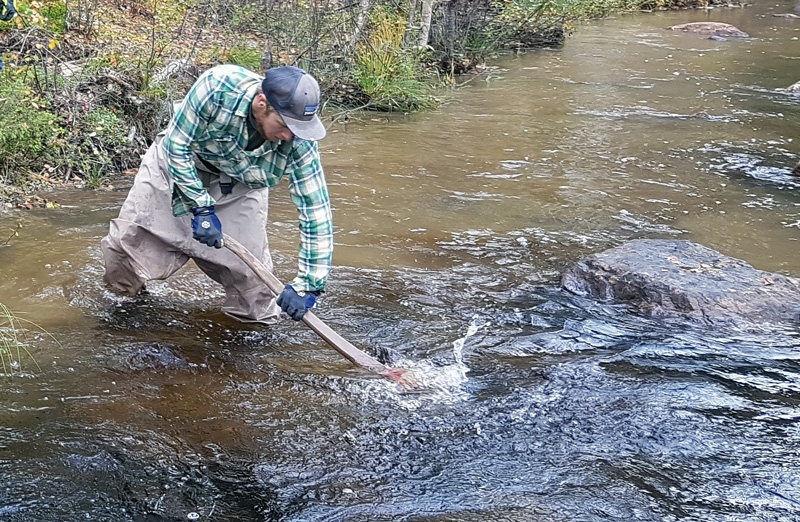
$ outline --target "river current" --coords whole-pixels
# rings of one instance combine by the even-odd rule
[[[793,3],[783,0],[738,9],[710,9],[624,15],[579,25],[563,47],[499,57],[480,75],[464,79],[436,112],[410,115],[362,114],[348,122],[334,122],[321,146],[333,203],[336,229],[335,267],[317,314],[350,342],[395,367],[414,370],[429,386],[423,393],[406,393],[393,382],[358,371],[305,327],[288,320],[268,329],[242,325],[221,315],[222,289],[191,265],[140,298],[120,298],[103,289],[100,243],[126,194],[124,185],[109,191],[68,191],[52,194],[62,208],[0,214],[0,241],[22,221],[21,233],[0,249],[0,302],[30,322],[21,366],[0,384],[0,520],[7,521],[508,521],[800,521],[800,331],[792,326],[763,333],[699,328],[683,322],[651,320],[621,306],[581,299],[558,288],[561,273],[580,258],[637,237],[689,239],[769,271],[800,278],[800,180],[789,173],[800,158],[800,97],[779,91],[800,80],[800,21],[772,16],[792,11]],[[270,236],[278,277],[290,280],[296,261],[296,221],[285,183],[272,193]],[[717,41],[663,29],[689,21],[720,21],[736,25],[752,38]]]

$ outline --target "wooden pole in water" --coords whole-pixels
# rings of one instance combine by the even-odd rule
[[[374,373],[393,379],[405,387],[413,389],[417,388],[416,382],[406,371],[394,369],[386,366],[362,351],[343,338],[309,310],[304,314],[302,321],[339,353],[355,365],[366,369]],[[243,261],[268,287],[276,296],[281,294],[285,286],[261,262],[239,242],[223,232],[223,245]]]

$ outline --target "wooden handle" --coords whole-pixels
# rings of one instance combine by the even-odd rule
[[[371,371],[398,380],[394,377],[401,371],[389,368],[360,350],[343,338],[309,310],[304,314],[302,321],[339,353],[354,364]],[[269,288],[277,297],[283,291],[284,286],[277,277],[273,274],[250,252],[240,243],[226,234],[223,234],[223,245],[241,259]]]

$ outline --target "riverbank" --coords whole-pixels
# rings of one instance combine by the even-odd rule
[[[479,67],[497,53],[564,44],[579,19],[605,16],[616,11],[697,7],[699,2],[583,2],[575,4],[508,2],[501,7],[490,2],[423,3],[405,11],[390,10],[382,3],[364,2],[350,9],[338,4],[308,6],[279,4],[265,13],[248,5],[237,9],[221,5],[202,10],[192,5],[153,6],[135,2],[100,2],[94,7],[69,10],[63,3],[18,2],[19,16],[10,22],[0,22],[0,46],[5,66],[0,73],[0,149],[3,155],[0,173],[0,205],[29,209],[54,203],[34,195],[39,189],[60,185],[105,189],[123,172],[134,172],[153,135],[167,124],[173,102],[180,99],[203,70],[221,63],[235,63],[259,72],[270,66],[295,64],[316,74],[324,91],[326,122],[367,110],[410,112],[435,108],[460,74],[477,74]]]

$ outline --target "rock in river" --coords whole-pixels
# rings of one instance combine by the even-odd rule
[[[675,31],[681,31],[704,35],[720,37],[730,37],[749,38],[748,34],[729,24],[714,22],[693,22],[668,27],[667,29]]]
[[[799,81],[786,88],[782,88],[776,89],[781,92],[794,93],[800,94],[800,81]]]
[[[575,294],[607,301],[630,304],[655,317],[681,317],[704,324],[737,326],[744,322],[753,323],[796,323],[800,318],[800,279],[758,270],[747,263],[690,241],[672,240],[641,239],[631,241],[607,251],[587,256],[566,272],[562,278],[562,287]]]

